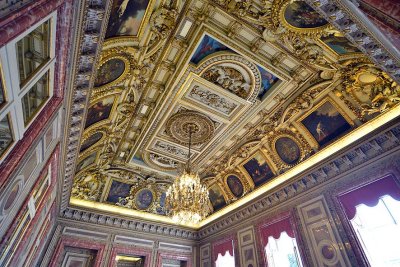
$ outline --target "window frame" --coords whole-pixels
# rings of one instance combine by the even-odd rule
[[[4,73],[2,64],[0,59],[0,85],[2,88],[1,90],[0,88],[0,93],[4,94],[3,95],[3,103],[0,103],[0,111],[7,105],[8,101],[8,97],[6,83],[6,78]]]
[[[399,174],[391,169],[389,169],[386,173],[382,175],[369,177],[361,182],[354,183],[349,186],[335,190],[333,199],[333,203],[341,221],[344,229],[348,238],[350,244],[353,251],[356,256],[356,262],[359,264],[363,264],[366,266],[370,266],[370,262],[361,242],[352,223],[347,214],[344,205],[340,199],[340,197],[346,194],[357,190],[374,183],[378,182],[383,179],[393,179],[394,183],[400,186]]]
[[[297,228],[295,222],[294,214],[290,211],[284,211],[275,216],[271,218],[270,217],[266,217],[262,219],[258,222],[256,227],[257,235],[257,245],[263,249],[261,249],[263,264],[268,267],[268,261],[266,253],[266,247],[268,242],[263,238],[263,229],[267,228],[275,224],[281,223],[287,220],[290,225],[290,227],[293,232],[294,238],[297,245],[295,253],[297,254],[298,260],[303,267],[308,265],[308,261],[306,255],[304,251],[304,245],[305,247],[304,241],[302,237],[299,233]],[[290,237],[289,233],[285,232]],[[281,231],[280,235],[283,233]]]
[[[13,141],[11,145],[0,155],[0,164],[7,156],[17,143],[23,138],[24,134],[27,130],[36,120],[41,112],[51,100],[54,94],[55,68],[56,60],[56,40],[57,18],[57,9],[31,26],[15,38],[0,48],[0,73],[2,80],[5,101],[0,106],[0,121],[6,116],[9,116],[10,128],[12,133]],[[17,50],[17,43],[32,32],[38,27],[49,20],[49,57],[45,63],[40,65],[22,84],[20,78]],[[48,75],[47,84],[47,93],[48,97],[41,103],[35,112],[25,121],[22,103],[24,96],[28,94],[35,84],[46,75]]]

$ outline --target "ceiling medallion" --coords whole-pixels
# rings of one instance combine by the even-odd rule
[[[197,132],[199,132],[199,128],[197,124],[193,122],[191,123],[187,121],[182,129],[184,134],[188,136],[188,142],[189,152],[186,167],[181,176],[178,176],[172,185],[168,189],[166,193],[166,200],[167,214],[171,217],[174,222],[186,225],[196,225],[208,215],[211,210],[208,204],[209,197],[207,187],[201,183],[198,173],[190,170],[190,159],[192,135]]]
[[[168,135],[175,139],[178,143],[186,145],[189,144],[189,133],[191,133],[191,144],[193,145],[202,144],[210,140],[213,135],[214,131],[214,124],[207,116],[202,114],[198,112],[185,110],[186,111],[181,111],[174,114],[169,118],[166,124],[166,131]]]

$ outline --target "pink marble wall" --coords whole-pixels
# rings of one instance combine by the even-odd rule
[[[2,30],[2,37],[0,40],[0,47],[4,46],[7,43],[16,37],[24,31],[58,8],[65,1],[61,0],[38,0],[26,6],[4,19],[0,21],[0,26]]]
[[[373,15],[366,12],[369,18],[382,32],[391,42],[399,51],[400,49],[400,31],[397,30],[387,23],[379,18]]]
[[[145,257],[144,267],[150,267],[151,260],[152,250],[148,250],[140,248],[130,247],[128,246],[114,245],[111,251],[111,256],[107,266],[113,267],[118,265],[115,259],[118,254],[128,255],[143,256]]]
[[[397,0],[363,0],[361,1],[380,11],[384,14],[399,22],[400,22],[400,2]]]
[[[92,241],[84,240],[73,238],[62,236],[64,237],[61,237],[58,243],[57,247],[50,264],[50,267],[56,267],[60,260],[63,260],[60,258],[63,253],[65,246],[95,250],[97,251],[95,262],[93,267],[96,267],[105,266],[103,256],[104,256],[105,244],[102,244],[97,241]]]
[[[39,187],[41,181],[44,177],[50,164],[51,166],[51,182],[49,187],[48,187],[42,200],[38,207],[36,207],[36,214],[34,218],[32,218],[28,225],[18,246],[13,253],[12,256],[13,259],[17,259],[21,252],[26,249],[27,241],[31,237],[32,231],[41,226],[37,224],[37,223],[42,212],[45,206],[50,200],[52,191],[55,187],[59,168],[58,164],[58,160],[60,151],[60,146],[58,145],[52,154],[44,167],[41,172],[30,194],[26,198],[17,215],[16,218],[7,231],[2,240],[0,244],[0,252],[7,246],[8,246],[13,236],[12,234],[19,225],[19,220],[17,219],[22,219],[23,215],[27,208],[29,200],[33,194],[33,191]],[[51,204],[54,205],[55,201]]]
[[[187,254],[183,254],[166,252],[158,252],[157,255],[157,262],[156,266],[158,267],[162,267],[162,260],[165,259],[171,259],[175,260],[186,261],[187,263],[187,267],[192,267],[192,256]]]
[[[46,237],[55,224],[55,221],[57,216],[56,212],[57,210],[56,205],[56,201],[54,201],[50,212],[49,213],[50,218],[50,223],[47,224],[46,229],[43,229],[43,231],[36,239],[36,240],[40,240],[36,250],[32,258],[32,262],[26,262],[23,264],[33,264],[31,263],[38,259],[39,255],[42,251],[44,247],[48,240]],[[33,246],[32,251],[34,248]],[[42,226],[45,227],[45,225]]]
[[[400,4],[399,0],[361,0],[360,4],[360,8],[368,17],[382,32],[391,42],[396,48],[400,50],[400,33],[399,29],[400,17]]]
[[[8,178],[15,169],[32,144],[40,134],[50,119],[60,107],[62,103],[64,95],[67,65],[68,63],[68,51],[70,42],[70,38],[72,11],[72,4],[73,0],[64,1],[58,0],[42,1],[35,1],[34,4],[27,6],[0,23],[1,31],[0,46],[4,45],[34,24],[58,8],[58,17],[56,33],[57,33],[56,42],[56,59],[53,97],[40,113],[37,118],[27,130],[24,135],[23,139],[19,141],[0,166],[0,187],[4,185]]]

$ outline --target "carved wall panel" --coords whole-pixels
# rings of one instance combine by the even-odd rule
[[[303,230],[306,236],[305,237],[307,244],[312,254],[312,259],[315,266],[351,266],[347,255],[344,249],[344,245],[339,235],[326,203],[323,197],[318,197],[296,207],[300,215],[300,219]]]
[[[251,226],[241,230],[237,232],[238,238],[238,244],[240,256],[240,266],[246,266],[244,267],[255,266],[259,266],[258,264],[257,255],[257,251],[256,247],[257,247],[255,235],[253,226]]]

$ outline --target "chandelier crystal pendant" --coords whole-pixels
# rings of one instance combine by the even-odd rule
[[[208,191],[206,186],[202,185],[198,174],[190,169],[191,147],[191,141],[192,135],[196,130],[198,128],[196,124],[192,123],[187,123],[185,129],[188,133],[189,141],[189,152],[186,167],[181,175],[176,178],[174,182],[169,188],[166,193],[166,205],[168,214],[174,222],[189,225],[196,225],[210,213],[210,208],[208,202]]]

